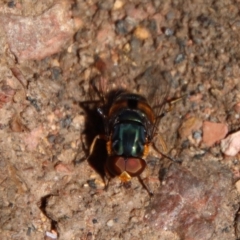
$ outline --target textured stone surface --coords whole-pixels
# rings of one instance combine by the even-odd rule
[[[0,20],[3,25],[2,26],[6,35],[7,42],[11,50],[19,60],[34,59],[41,59],[48,56],[60,51],[66,42],[72,38],[74,33],[80,26],[82,22],[78,22],[76,26],[75,23],[71,17],[70,7],[71,5],[66,1],[62,1],[54,5],[48,10],[42,14],[38,16],[32,16],[26,17],[17,15],[9,14],[0,14]]]
[[[181,239],[189,239],[196,240],[203,239],[207,240],[214,239],[233,239],[233,226],[231,226],[231,230],[227,233],[218,232],[219,224],[220,224],[223,230],[225,225],[229,225],[228,221],[234,218],[235,211],[232,207],[228,206],[227,196],[231,193],[232,182],[231,173],[222,167],[216,167],[213,162],[208,165],[200,163],[199,168],[195,167],[189,169],[176,165],[172,165],[163,181],[164,183],[159,189],[149,206],[145,216],[145,220],[153,229],[157,229],[161,231],[171,231],[176,232]],[[224,218],[228,215],[227,219]]]

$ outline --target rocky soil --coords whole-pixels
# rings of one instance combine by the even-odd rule
[[[6,1],[0,2],[0,177],[0,239],[38,239],[137,240],[141,239],[180,240],[240,240],[240,217],[239,213],[240,185],[239,138],[240,122],[240,47],[240,25],[239,2],[231,0],[205,1],[112,0],[40,1]],[[97,134],[104,133],[102,120],[96,110],[99,105],[99,98],[91,95],[92,90],[91,81],[105,78],[108,90],[116,90],[122,88],[145,95],[148,90],[148,84],[139,89],[139,76],[147,76],[147,84],[151,77],[146,75],[152,66],[157,67],[159,75],[159,89],[171,86],[165,100],[167,109],[170,101],[179,98],[161,120],[154,142],[159,148],[163,138],[168,150],[167,155],[178,161],[174,162],[151,149],[147,159],[148,167],[142,176],[155,195],[151,198],[137,178],[133,178],[131,187],[127,189],[122,186],[118,178],[112,178],[106,191],[104,165],[106,158],[105,141],[99,140],[93,155],[89,159],[89,149],[92,141]]]

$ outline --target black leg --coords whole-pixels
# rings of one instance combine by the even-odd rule
[[[154,194],[153,193],[149,188],[144,182],[142,178],[139,176],[137,176],[139,181],[144,189],[147,191],[150,197],[153,197]]]

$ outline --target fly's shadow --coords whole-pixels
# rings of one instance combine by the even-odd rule
[[[80,106],[85,112],[85,125],[84,130],[82,134],[86,136],[85,143],[82,148],[84,151],[88,162],[94,169],[102,178],[104,180],[106,176],[105,166],[108,156],[106,146],[106,141],[103,139],[98,139],[94,145],[92,151],[91,150],[92,144],[96,136],[100,135],[103,136],[108,136],[108,118],[107,114],[114,100],[117,96],[126,91],[121,89],[111,91],[106,95],[102,96],[100,100],[92,100],[80,102]],[[93,85],[94,91],[97,91],[97,95],[100,96],[101,92],[94,86]]]

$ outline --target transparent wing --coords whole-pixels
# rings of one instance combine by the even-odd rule
[[[146,98],[149,104],[152,108],[156,117],[156,120],[151,133],[151,138],[153,138],[158,127],[160,120],[164,113],[164,108],[165,104],[167,101],[167,97],[169,93],[170,89],[170,76],[166,74],[168,73],[162,72],[159,68],[159,66],[152,66],[148,68],[141,75],[136,78],[136,82],[138,86],[139,92],[142,95]]]
[[[96,57],[94,65],[94,69],[98,71],[98,74],[90,81],[91,87],[98,96],[98,100],[100,98],[103,104],[108,104],[109,100],[111,102],[116,96],[122,92],[126,91],[128,84],[127,85],[125,81],[122,81],[120,77],[113,76],[117,69],[114,69],[114,65],[113,64],[110,60],[106,59],[101,59],[100,57]]]
[[[106,92],[107,92],[106,87],[106,72],[107,66],[105,62],[100,58],[99,57],[95,57],[95,61],[92,70],[91,77],[89,89],[89,95],[92,101],[97,99],[104,103]],[[99,72],[97,72],[93,70],[97,70]]]

